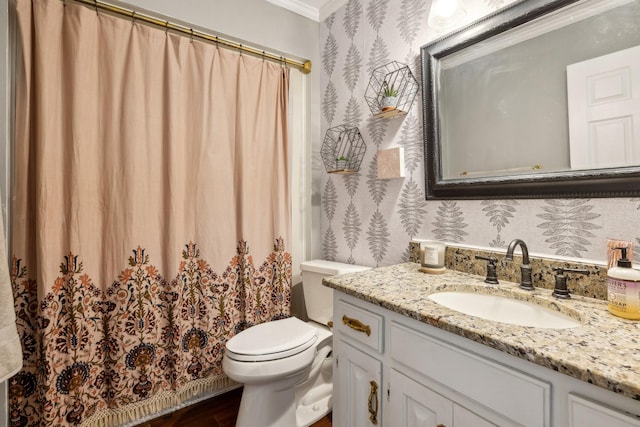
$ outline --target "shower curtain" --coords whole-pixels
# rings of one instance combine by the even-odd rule
[[[13,203],[11,275],[18,326],[24,353],[24,369],[10,380],[10,422],[12,426],[45,425],[114,426],[181,403],[191,397],[230,385],[220,366],[226,340],[249,325],[289,316],[292,257],[288,253],[290,221],[287,146],[288,69],[278,64],[222,48],[61,0],[17,0],[21,59],[18,65]]]

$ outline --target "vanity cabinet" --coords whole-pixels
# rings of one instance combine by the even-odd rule
[[[339,299],[334,304],[334,346],[333,353],[334,367],[334,425],[346,427],[365,427],[381,425],[382,406],[380,401],[382,380],[383,322],[383,316],[361,307]],[[335,405],[339,401],[340,405]]]
[[[393,369],[390,374],[390,381],[394,386],[394,394],[390,393],[389,402],[389,410],[393,415],[398,427],[432,427],[438,425],[448,426],[452,425],[453,415],[453,402],[421,384],[415,381],[398,371]]]
[[[451,427],[526,426],[589,427],[640,427],[640,402],[636,401],[448,332],[398,313],[334,290],[334,408],[333,423],[335,427],[383,426],[390,427]]]
[[[611,427],[640,427],[640,418],[630,416],[608,407],[573,394],[569,394],[568,400],[569,410],[569,427],[600,427],[604,426]]]
[[[348,427],[365,427],[381,425],[380,418],[381,414],[380,399],[382,379],[382,362],[350,345],[340,338],[337,343],[334,339],[334,371],[340,374],[334,377],[334,425]],[[335,405],[339,401],[340,405]],[[335,421],[337,418],[340,422]]]
[[[422,384],[413,380],[397,370],[392,369],[390,375],[390,384],[393,384],[393,393],[389,392],[389,411],[394,427],[415,427],[454,426],[493,427],[497,426],[448,399]]]
[[[473,412],[481,413],[486,419],[499,426],[547,426],[550,414],[550,384],[519,371],[485,358],[442,340],[420,329],[401,319],[394,319],[389,324],[389,352],[391,364],[408,375]],[[396,393],[396,385],[391,380],[391,392]],[[453,425],[457,424],[454,418]]]
[[[412,324],[410,319],[335,291],[334,307],[334,425],[338,427],[385,426],[393,427],[428,426],[491,426],[548,425],[550,388],[548,384],[445,343],[417,329],[421,324]]]

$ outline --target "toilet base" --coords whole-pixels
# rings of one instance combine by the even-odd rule
[[[332,346],[326,344],[316,355],[315,363],[305,369],[274,383],[245,384],[241,401],[236,427],[307,427],[319,420],[330,412],[332,408],[332,368],[333,360],[329,356]]]
[[[332,376],[333,360],[331,356],[332,350],[332,335],[329,330],[318,328],[318,339],[315,345],[296,355],[270,361],[252,363],[231,359],[227,353],[223,359],[223,367],[229,378],[244,384],[244,388],[236,423],[236,427],[307,427],[329,413],[332,407]]]
[[[296,427],[306,427],[311,425],[316,422],[329,413],[332,409],[332,393],[333,389],[332,384],[323,384],[312,389],[298,404],[296,411]]]
[[[332,408],[332,384],[326,384],[312,389],[304,399],[297,405],[292,387],[278,391],[271,390],[266,399],[264,387],[257,387],[245,386],[242,397],[241,404],[236,423],[236,427],[254,427],[258,426],[279,427],[308,427],[319,420],[330,412]]]
[[[296,413],[295,384],[302,380],[309,370],[304,370],[298,374],[273,384],[265,385],[255,385],[245,384],[241,400],[238,416],[236,423],[236,427],[254,427],[258,426],[279,427],[288,427],[297,426]]]
[[[332,357],[327,357],[332,349],[332,345],[327,345],[318,356],[323,359],[318,367],[317,372],[311,372],[309,379],[296,387],[296,413],[297,427],[305,427],[310,425],[317,421],[329,413],[332,409],[333,377],[333,361]]]

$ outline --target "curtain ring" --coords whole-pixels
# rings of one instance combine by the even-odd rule
[[[216,49],[220,50],[219,49],[219,38],[216,34],[215,39]]]
[[[94,0],[94,6],[97,17],[99,15],[98,8],[98,4],[97,0]]]
[[[194,39],[194,31],[191,27],[190,31],[191,35],[190,33],[190,42],[193,43]]]
[[[135,15],[136,15],[136,11],[134,11],[136,10],[132,11],[131,20],[132,18],[132,24],[135,24],[136,20]]]
[[[165,34],[169,33],[168,32],[169,26],[169,21],[166,21],[165,24]]]
[[[239,43],[239,48],[238,46],[240,56],[242,56],[243,51],[243,47],[242,43]]]

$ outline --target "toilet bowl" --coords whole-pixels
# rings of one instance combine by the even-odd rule
[[[290,427],[310,425],[326,414],[330,408],[328,401],[324,404],[326,410],[321,411],[322,402],[308,397],[303,403],[306,393],[297,392],[306,388],[308,393],[318,378],[322,378],[321,372],[325,361],[330,354],[332,348],[331,333],[327,330],[323,330],[294,317],[257,325],[232,338],[227,344],[223,364],[224,371],[232,380],[245,384],[236,426],[241,427],[257,426]],[[298,418],[297,409],[300,403],[305,409]],[[327,383],[331,384],[330,376]]]
[[[223,369],[228,377],[244,386],[236,427],[307,427],[332,411],[332,334],[326,325],[332,318],[332,289],[322,286],[322,277],[369,269],[365,267],[318,260],[312,260],[301,264],[303,275],[303,289],[308,315],[311,321],[306,322],[294,317],[272,321],[251,327],[233,337],[227,342],[223,359]]]

